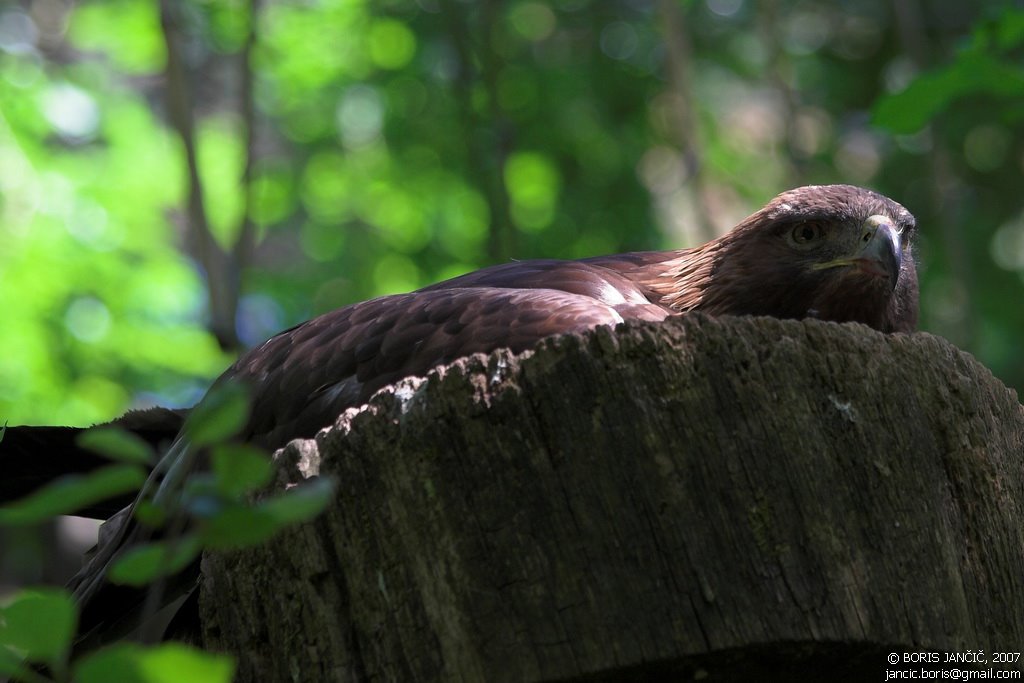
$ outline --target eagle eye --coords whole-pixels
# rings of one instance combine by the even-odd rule
[[[820,226],[814,223],[800,223],[793,228],[790,234],[790,239],[796,246],[803,247],[809,246],[821,236],[821,230]]]

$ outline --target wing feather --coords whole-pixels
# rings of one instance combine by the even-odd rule
[[[364,402],[377,390],[406,376],[423,375],[435,367],[464,356],[506,347],[520,353],[546,336],[588,329],[600,325],[614,325],[624,319],[613,307],[587,296],[550,289],[509,289],[482,287],[430,289],[412,293],[384,297],[342,308],[280,334],[241,358],[225,376],[246,382],[253,387],[254,401],[247,438],[274,449],[293,437],[310,436],[329,423],[345,408]]]

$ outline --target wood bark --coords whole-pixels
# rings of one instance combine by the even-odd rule
[[[335,477],[338,492],[329,510],[314,522],[289,530],[261,548],[204,557],[201,609],[205,645],[238,656],[240,681],[460,681],[767,680],[789,675],[828,680],[883,680],[887,654],[926,651],[1015,651],[1024,643],[1024,406],[973,357],[931,334],[884,335],[859,325],[691,315],[665,324],[634,324],[545,340],[531,354],[476,356],[385,390],[368,405],[345,413],[334,427],[279,451],[279,488],[314,475]]]

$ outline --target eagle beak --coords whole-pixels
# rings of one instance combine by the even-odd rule
[[[900,273],[902,262],[900,234],[894,227],[890,218],[880,215],[873,215],[867,219],[863,225],[856,252],[851,256],[813,265],[812,268],[816,270],[842,266],[855,266],[859,272],[872,276],[887,277],[894,289]]]
[[[894,287],[899,276],[902,262],[901,251],[901,239],[898,231],[894,228],[889,218],[875,215],[866,220],[864,234],[862,238],[863,246],[859,259],[868,262],[864,265],[880,267],[883,274],[888,275]]]

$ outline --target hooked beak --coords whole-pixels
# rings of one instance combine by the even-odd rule
[[[873,215],[867,219],[863,225],[856,252],[851,256],[813,265],[812,268],[816,270],[842,266],[855,266],[859,272],[875,277],[887,277],[894,289],[900,273],[902,261],[900,236],[889,218],[881,215]]]

